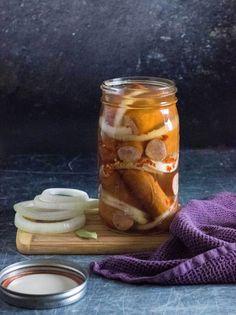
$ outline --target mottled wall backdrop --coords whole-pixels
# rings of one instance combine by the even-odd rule
[[[136,75],[147,75],[168,77],[175,80],[179,89],[179,107],[181,119],[182,146],[193,147],[220,146],[229,146],[236,145],[235,62],[235,43],[236,33],[234,0],[175,0],[171,1],[161,0],[46,0],[1,0],[0,5],[0,141],[1,153],[60,152],[76,153],[93,150],[96,142],[96,125],[99,108],[99,84],[105,79],[119,76]]]

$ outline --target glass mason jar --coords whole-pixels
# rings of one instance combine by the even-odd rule
[[[101,100],[102,104],[99,120],[98,134],[99,178],[100,183],[99,190],[99,214],[107,226],[116,230],[129,232],[133,231],[145,232],[166,230],[178,208],[178,181],[179,141],[179,119],[176,105],[177,99],[175,95],[177,90],[173,81],[154,77],[127,77],[104,81],[101,86],[102,94]]]

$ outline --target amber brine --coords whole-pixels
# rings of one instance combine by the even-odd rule
[[[129,77],[104,81],[101,86],[102,92],[102,104],[99,118],[98,137],[99,171],[99,214],[108,227],[121,231],[127,232],[138,231],[143,233],[160,231],[168,229],[169,224],[178,209],[178,191],[179,135],[179,119],[176,104],[176,88],[173,81],[160,78],[146,77]]]

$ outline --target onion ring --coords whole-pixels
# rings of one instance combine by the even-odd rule
[[[85,225],[86,219],[85,215],[78,216],[74,218],[67,220],[59,222],[48,223],[42,222],[44,223],[34,222],[29,220],[25,218],[18,213],[16,213],[15,218],[15,226],[20,229],[26,232],[32,233],[45,234],[54,234],[71,232],[76,230],[80,228]]]
[[[99,200],[94,198],[89,198],[85,203],[85,207],[86,211],[88,209],[94,209],[98,208],[99,202]]]
[[[123,211],[123,212],[129,216],[134,220],[140,224],[140,225],[145,224],[149,221],[148,220],[146,213],[141,210],[122,201],[115,198],[102,189],[102,198],[103,202],[110,206],[118,209]]]
[[[56,221],[70,219],[76,216],[80,215],[84,213],[84,210],[78,211],[78,209],[74,210],[68,210],[46,209],[42,209],[35,207],[34,203],[31,199],[30,201],[26,201],[18,203],[13,206],[15,211],[21,215],[29,219],[47,221]]]
[[[146,141],[163,136],[169,130],[173,130],[177,125],[177,119],[173,120],[171,125],[164,125],[158,129],[155,129],[146,134],[138,135],[136,135],[132,134],[131,128],[125,127],[124,126],[118,127],[113,127],[107,124],[104,120],[104,119],[100,118],[99,123],[101,130],[110,137],[116,139],[116,140],[131,141]]]
[[[177,198],[173,203],[171,207],[165,212],[159,216],[153,221],[149,223],[143,225],[139,224],[135,225],[135,228],[138,230],[143,231],[152,229],[159,225],[159,224],[163,222],[163,220],[167,218],[171,215],[178,211],[177,200]]]
[[[13,207],[16,212],[15,217],[15,226],[18,228],[31,233],[47,234],[64,233],[73,231],[79,229],[84,225],[86,220],[85,213],[98,213],[98,199],[89,198],[88,194],[82,190],[62,188],[50,188],[43,191],[41,195],[36,196],[33,200],[16,203]]]
[[[59,201],[55,202],[48,202],[41,199],[41,195],[39,195],[34,198],[34,203],[37,208],[41,208],[51,210],[49,209],[66,210],[76,210],[80,211],[86,208],[86,201],[82,201],[70,202],[63,202]]]
[[[42,201],[49,202],[59,202],[57,201],[64,202],[68,202],[85,201],[89,199],[89,198],[88,194],[84,191],[75,189],[61,188],[50,188],[45,190],[44,190],[40,196],[40,198]]]

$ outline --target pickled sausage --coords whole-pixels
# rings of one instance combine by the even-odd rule
[[[120,146],[117,151],[117,154],[120,160],[124,161],[133,162],[137,161],[142,157],[143,151],[143,144],[142,142],[138,142],[131,141],[127,142],[121,142]]]
[[[163,191],[157,181],[155,181],[152,175],[144,171],[138,170],[123,170],[119,172],[125,183],[131,191],[133,195],[142,205],[150,215],[154,218],[168,210],[171,204],[170,200]]]
[[[140,204],[136,198],[130,192],[122,179],[119,174],[118,171],[114,170],[110,173],[109,177],[102,173],[100,173],[100,180],[102,187],[103,188],[114,197],[128,204],[137,208],[139,208]]]
[[[122,211],[120,210],[107,205],[101,200],[99,202],[99,213],[102,218],[104,221],[109,227],[117,229],[121,231],[126,231],[130,229],[134,224],[134,220],[127,215]]]
[[[166,135],[163,136],[162,139],[165,145],[167,153],[167,155],[170,155],[177,154],[179,150],[179,128],[175,127],[174,129],[167,132]]]
[[[109,163],[113,163],[116,159],[117,155],[116,154],[116,141],[113,139],[104,134],[98,136],[98,151],[100,159],[106,164]]]
[[[152,130],[157,128],[159,126],[163,125],[163,116],[160,110],[146,109],[134,109],[127,111],[124,117],[124,126],[131,129],[133,134],[136,135],[140,135],[145,134]]]
[[[164,159],[167,155],[167,153],[166,146],[164,142],[157,138],[148,142],[148,143],[145,150],[145,154],[150,158],[155,161],[159,161]]]

